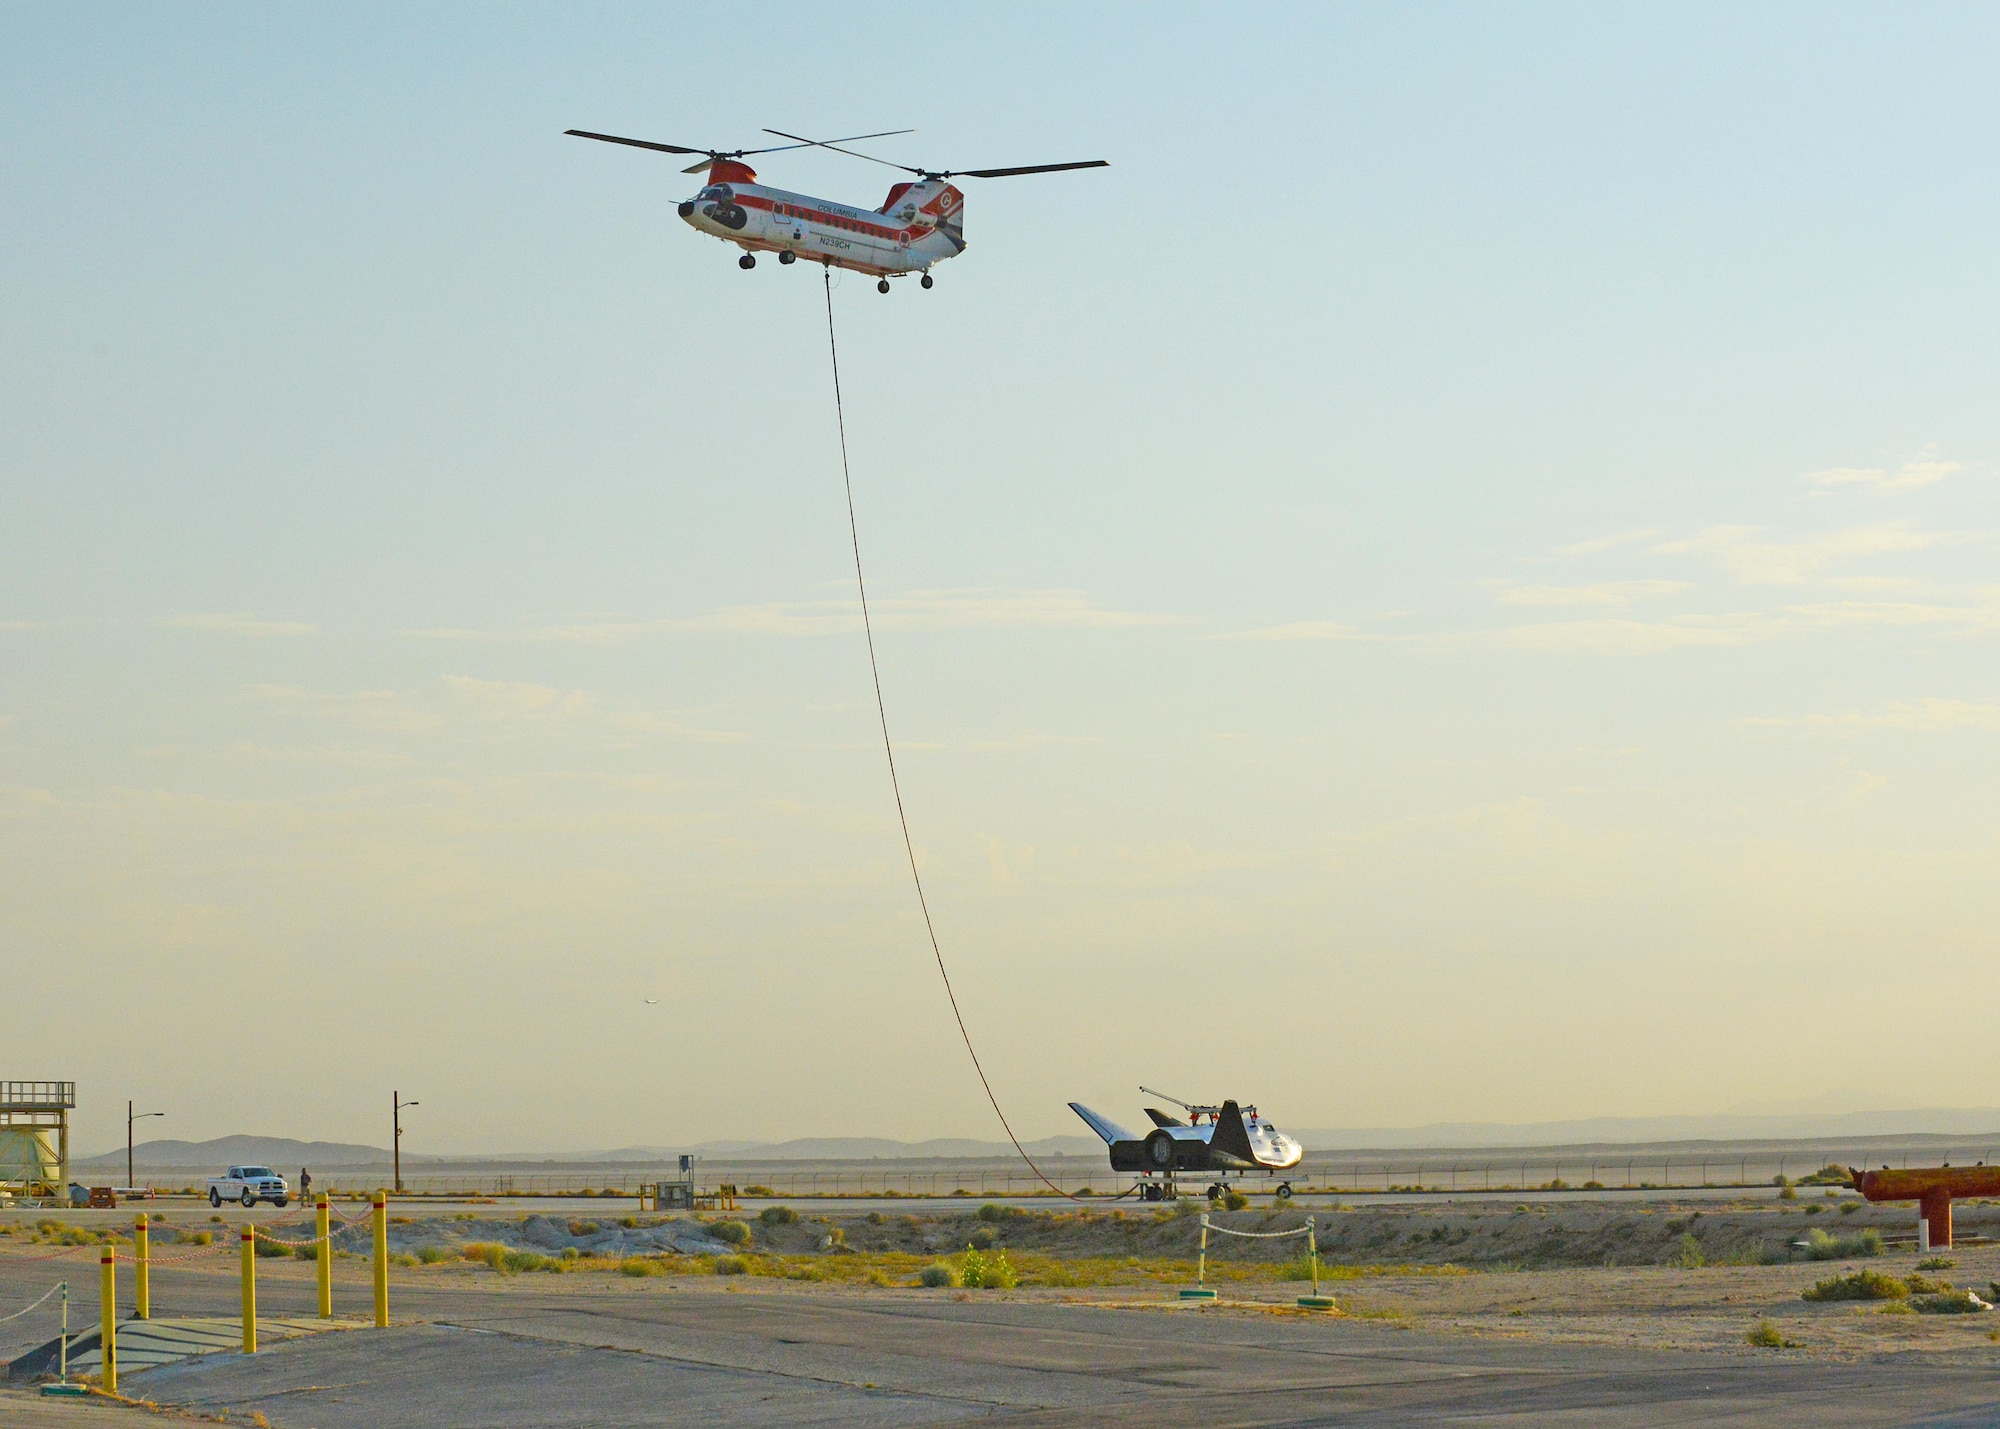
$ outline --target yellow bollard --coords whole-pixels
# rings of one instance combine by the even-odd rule
[[[106,1243],[101,1252],[101,1308],[100,1339],[103,1388],[108,1392],[115,1393],[117,1389],[116,1345],[116,1306],[114,1248]]]
[[[373,1197],[374,1304],[376,1328],[386,1328],[389,1322],[388,1309],[388,1250],[387,1227],[387,1193],[379,1189]]]
[[[317,1263],[318,1313],[321,1318],[332,1318],[331,1282],[330,1278],[331,1256],[329,1225],[329,1196],[322,1192],[317,1198]]]
[[[135,1317],[142,1320],[150,1319],[149,1252],[149,1218],[143,1214],[137,1217],[135,1224]]]
[[[241,1259],[242,1353],[253,1354],[257,1353],[255,1261],[254,1226],[246,1225],[241,1230]]]

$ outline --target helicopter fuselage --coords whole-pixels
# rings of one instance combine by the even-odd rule
[[[871,210],[745,181],[740,175],[725,180],[712,171],[709,183],[693,198],[678,204],[679,216],[693,228],[751,253],[772,252],[883,278],[928,270],[933,264],[958,255],[966,247],[962,232],[963,195],[951,184],[935,180],[897,185],[881,210]]]

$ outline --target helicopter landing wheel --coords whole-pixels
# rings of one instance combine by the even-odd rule
[[[1293,1188],[1289,1182],[1281,1182],[1276,1189],[1276,1196],[1281,1200],[1289,1200],[1293,1195]]]
[[[780,251],[778,260],[781,265],[790,265],[796,262],[797,255],[790,250]]]
[[[738,259],[739,267],[745,270],[749,270],[755,267],[756,260],[753,254],[746,253]]]
[[[887,294],[890,290],[890,285],[887,279],[885,278],[878,281],[877,288],[880,293]]]
[[[922,275],[920,282],[923,289],[931,289],[934,285],[934,281],[933,276],[927,273]]]

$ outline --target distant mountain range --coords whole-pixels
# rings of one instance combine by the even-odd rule
[[[1397,1128],[1289,1129],[1311,1151],[1344,1151],[1651,1144],[1688,1141],[1842,1140],[1883,1135],[2000,1136],[2000,1107],[1832,1113],[1745,1113],[1513,1123],[1456,1122]],[[948,1137],[915,1142],[872,1137],[810,1137],[783,1141],[723,1140],[676,1146],[638,1145],[591,1151],[441,1155],[404,1153],[405,1166],[483,1162],[668,1163],[683,1152],[714,1161],[888,1160],[990,1158],[1013,1154],[1008,1142]],[[135,1163],[149,1167],[193,1168],[234,1164],[268,1164],[276,1168],[387,1165],[389,1149],[359,1144],[236,1135],[198,1142],[159,1139],[135,1147]],[[1031,1156],[1099,1155],[1103,1144],[1094,1137],[1059,1135],[1022,1143]],[[73,1163],[78,1168],[123,1168],[123,1147]]]

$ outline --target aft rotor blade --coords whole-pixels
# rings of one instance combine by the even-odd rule
[[[1106,160],[1094,160],[1051,164],[991,169],[956,171],[945,173],[942,177],[968,176],[985,178],[1023,175],[1110,166]]]
[[[567,135],[673,154],[710,154],[707,150],[572,129],[563,132]]]
[[[925,171],[909,166],[902,165],[840,147],[838,142],[818,141],[767,128],[765,132],[797,141],[800,147],[819,147],[922,176]],[[854,136],[858,138],[875,137],[880,136]],[[915,132],[911,131],[889,131],[894,132]],[[845,140],[839,142],[852,142]]]

